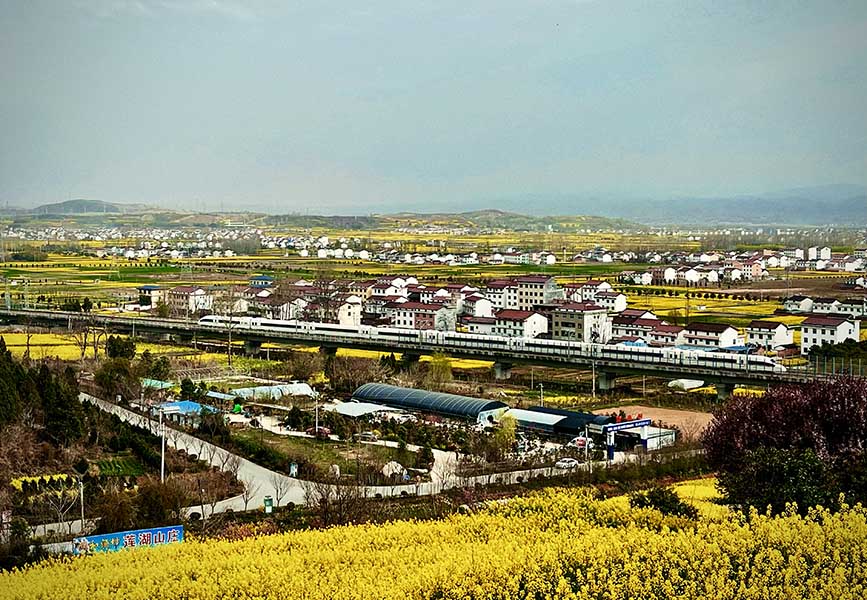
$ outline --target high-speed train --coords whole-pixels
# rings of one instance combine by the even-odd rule
[[[232,317],[209,315],[198,320],[199,325],[222,330],[229,328],[292,333],[325,341],[367,341],[428,347],[433,346],[443,350],[453,349],[504,352],[545,357],[550,360],[570,362],[576,359],[594,359],[611,362],[642,363],[757,372],[786,372],[785,366],[766,356],[748,354],[679,349],[671,347],[651,347],[612,345],[545,339],[473,334],[450,331],[424,330],[354,326],[292,320],[287,321],[253,317]]]

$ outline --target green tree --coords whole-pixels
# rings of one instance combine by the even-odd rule
[[[133,359],[136,353],[136,344],[134,339],[130,338],[124,338],[120,336],[112,336],[107,337],[106,346],[106,354],[111,358],[124,358],[129,360]]]
[[[127,401],[136,396],[136,390],[138,382],[129,360],[125,358],[112,358],[103,362],[94,375],[94,380],[104,391],[108,398],[113,400],[118,394]]]
[[[39,376],[41,391],[42,403],[45,416],[45,433],[59,445],[66,446],[81,438],[84,432],[84,417],[82,405],[79,401],[77,385],[66,376],[62,377],[55,376],[48,369],[44,364],[40,367]]]
[[[432,449],[424,445],[416,454],[416,459],[415,464],[417,468],[429,468],[433,465],[434,461],[434,455]]]
[[[81,302],[76,298],[68,298],[61,303],[60,308],[62,311],[73,312],[82,312],[82,307]]]
[[[156,316],[160,318],[168,318],[170,315],[170,308],[164,301],[159,301],[156,306]]]
[[[833,507],[838,499],[826,467],[812,450],[784,449],[769,447],[760,447],[746,453],[738,471],[723,471],[718,474],[719,487],[724,491],[727,502],[745,507],[754,506],[761,510],[770,507],[775,514],[783,511],[788,503],[796,503],[800,513],[805,514],[809,508],[818,505]]]
[[[83,312],[89,312],[93,309],[93,304],[89,297],[85,297],[82,302],[81,304],[81,308]]]
[[[645,491],[636,492],[630,495],[629,500],[630,506],[634,508],[651,508],[659,511],[664,515],[672,515],[686,517],[690,519],[696,519],[699,513],[695,507],[685,502],[671,489],[664,487],[655,487]]]
[[[517,422],[515,418],[507,414],[500,419],[497,429],[490,439],[491,458],[495,460],[500,460],[514,445],[516,438]]]
[[[426,387],[430,387],[435,388],[440,387],[445,383],[451,381],[453,377],[451,363],[449,357],[441,353],[437,353],[432,356],[428,365],[425,381]]]

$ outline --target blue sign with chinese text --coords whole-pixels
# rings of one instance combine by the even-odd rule
[[[102,552],[112,552],[127,548],[131,548],[143,546],[154,546],[183,541],[184,533],[183,524],[165,527],[119,532],[101,535],[78,537],[73,540],[73,554],[78,555],[90,554]]]
[[[628,421],[614,424],[610,424],[602,426],[603,432],[607,433],[629,429],[651,425],[651,419],[642,419],[640,420]]]

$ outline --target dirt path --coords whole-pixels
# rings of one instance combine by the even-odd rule
[[[622,410],[633,417],[640,413],[645,418],[649,418],[656,422],[677,426],[685,437],[694,437],[705,429],[712,419],[712,414],[704,412],[659,408],[636,405],[629,405],[613,408],[603,409],[592,411],[596,414],[607,414],[613,411],[618,412]]]

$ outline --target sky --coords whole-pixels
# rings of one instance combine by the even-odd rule
[[[628,198],[714,197],[838,183],[867,185],[867,1],[684,1],[556,0],[300,2],[277,0],[0,0],[0,205],[29,206],[81,197],[185,209],[244,210],[309,214],[364,214],[402,210],[430,211],[496,207],[501,200],[525,197]],[[548,211],[528,201],[525,212]],[[565,214],[572,208],[567,200],[554,211]]]

